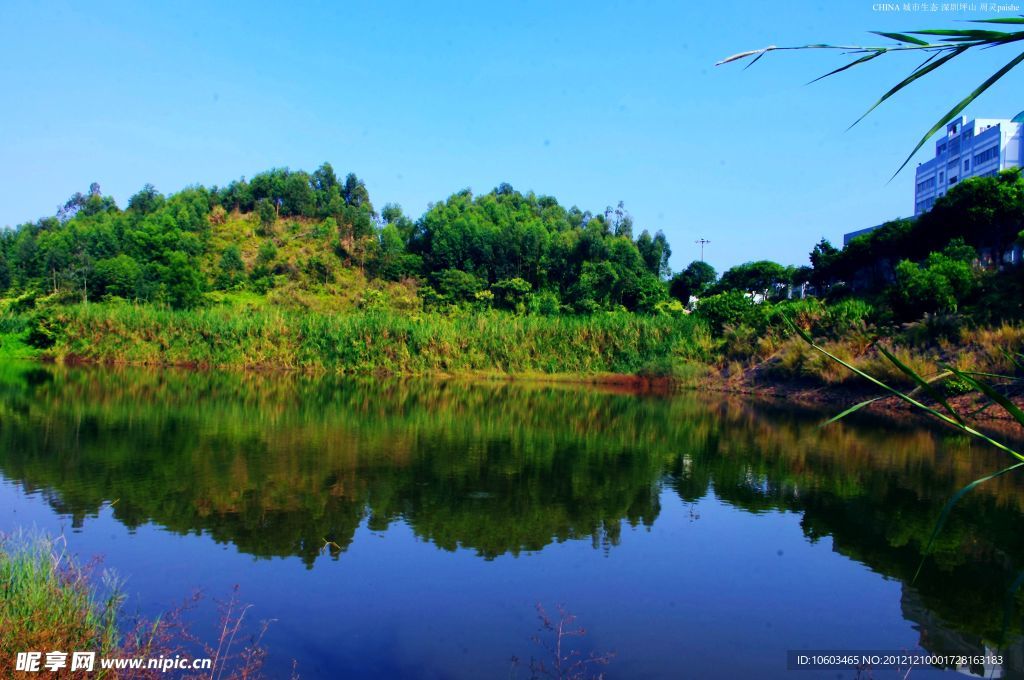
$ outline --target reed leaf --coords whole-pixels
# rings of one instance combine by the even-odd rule
[[[820,427],[824,427],[837,421],[873,403],[885,398],[884,396],[879,396],[859,403],[848,408],[839,414],[825,421]]]
[[[927,62],[916,68],[909,76],[893,87],[880,98],[851,125],[850,129],[856,125],[885,101],[918,79],[932,72],[943,65],[966,51],[969,48],[965,46],[960,46],[933,61]],[[915,152],[920,148],[920,144],[914,151]],[[932,133],[928,133],[929,138]]]
[[[922,553],[922,557],[911,583],[916,581],[923,567],[926,558],[937,536],[945,524],[954,505],[958,502],[968,493],[979,485],[1008,473],[1024,466],[1024,462],[1018,462],[989,475],[982,477],[971,482],[955,493],[946,503],[941,510],[940,515],[925,547]]]
[[[949,111],[921,138],[908,156],[893,175],[894,178],[909,162],[913,156],[931,137],[937,131],[961,112],[981,94],[1013,68],[1024,61],[1024,52],[1022,52],[1004,66],[997,71]],[[938,60],[932,64],[938,64],[942,60]]]
[[[950,415],[958,422],[963,424],[963,419],[940,393],[932,386],[931,381],[925,379],[915,371],[900,360],[883,346],[879,344],[875,346],[884,356],[902,372],[913,380],[918,386],[922,390],[935,401],[943,406]]]
[[[982,392],[991,400],[997,404],[1002,408],[1022,426],[1024,426],[1024,412],[1004,395],[994,389],[994,387],[986,382],[975,378],[971,375],[957,370],[953,368],[949,368],[949,370],[976,389]]]
[[[928,42],[922,39],[914,37],[910,35],[898,33],[875,31],[871,31],[871,33],[894,40],[898,42],[920,45],[928,45]]]

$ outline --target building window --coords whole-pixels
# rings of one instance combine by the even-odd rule
[[[974,166],[976,167],[983,163],[988,162],[999,157],[999,146],[995,147],[991,147],[979,153],[974,156]]]
[[[970,167],[970,159],[965,159],[963,162],[963,169],[965,173],[969,171]]]

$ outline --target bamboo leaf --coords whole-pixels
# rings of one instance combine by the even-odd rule
[[[964,371],[965,374],[973,376],[977,376],[1014,381],[1018,380],[1017,377],[1009,375],[975,371]]]
[[[925,61],[916,68],[915,71],[919,70],[935,59],[941,53],[936,51],[931,53],[925,60]]]
[[[909,377],[927,394],[935,401],[943,406],[950,415],[961,424],[963,424],[963,420],[942,395],[933,387],[931,383],[916,372],[900,360],[879,343],[877,347],[880,352],[903,373]]]
[[[907,165],[913,156],[932,136],[936,132],[971,103],[981,94],[1013,68],[1024,60],[1024,52],[1022,52],[991,76],[983,83],[955,106],[944,116],[924,135],[894,174],[893,179]],[[935,65],[944,63],[941,59],[928,66],[926,70],[934,70]],[[958,51],[952,54],[958,54],[967,48],[958,48]]]
[[[935,526],[922,553],[922,559],[913,578],[911,583],[915,582],[919,576],[925,560],[936,538],[946,522],[953,507],[963,496],[981,484],[1024,466],[1024,462],[1019,462],[994,473],[975,480],[963,487],[946,502],[941,511]]]

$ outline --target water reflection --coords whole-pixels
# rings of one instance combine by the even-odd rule
[[[880,574],[903,581],[902,616],[918,625],[922,646],[936,653],[1001,646],[1019,637],[1018,595],[1006,596],[1024,563],[1024,539],[1019,531],[1024,488],[1014,477],[995,480],[964,500],[949,519],[919,580],[908,586],[921,558],[922,545],[949,495],[970,480],[996,469],[1003,458],[966,440],[916,426],[864,423],[819,429],[820,415],[744,401],[687,395],[674,397],[640,396],[558,386],[402,381],[353,381],[261,374],[217,374],[8,366],[0,371],[0,474],[27,490],[43,492],[51,506],[81,527],[111,502],[115,519],[130,528],[152,523],[181,534],[202,532],[257,557],[298,556],[311,568],[322,554],[342,561],[361,523],[380,533],[400,521],[420,539],[449,551],[470,551],[484,560],[542,550],[554,542],[587,541],[600,550],[615,551],[625,525],[650,527],[658,520],[662,490],[670,489],[688,504],[711,495],[744,513],[795,512],[809,541],[830,537],[836,551]],[[1017,650],[1004,672],[1012,676],[1024,655]]]

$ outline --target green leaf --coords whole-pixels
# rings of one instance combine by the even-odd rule
[[[962,488],[948,500],[942,509],[939,517],[928,541],[922,553],[922,559],[913,578],[912,583],[917,579],[924,564],[925,559],[930,551],[935,539],[945,524],[954,505],[965,495],[976,487],[983,483],[991,480],[1024,466],[1024,462],[1019,462],[994,473],[975,480]]]
[[[931,137],[935,133],[964,109],[981,94],[1013,68],[1024,60],[1024,52],[1022,52],[991,76],[983,83],[955,106],[944,116],[924,135],[894,174],[893,179],[907,165],[913,156]],[[925,68],[933,71],[935,66],[945,62],[940,59]],[[955,55],[967,48],[958,48],[959,51],[952,53]]]
[[[882,354],[902,372],[909,377],[926,393],[935,401],[943,406],[950,415],[959,423],[963,424],[963,420],[960,416],[940,393],[932,387],[931,383],[901,361],[884,347],[880,344],[876,347]]]
[[[886,53],[880,50],[861,57],[845,65],[812,80],[807,84],[811,84],[818,81],[846,70],[860,64],[864,63],[884,54]]]
[[[768,50],[765,50],[753,58],[750,62],[748,62],[744,69],[745,70],[749,68],[762,58],[768,53]]]
[[[973,376],[977,376],[1015,381],[1018,379],[1015,376],[1000,374],[976,371],[963,371],[967,374]]]
[[[1024,354],[1015,354],[1003,349],[1001,349],[1002,354],[1019,370],[1024,370]]]
[[[906,34],[875,31],[871,31],[871,33],[894,40],[898,42],[919,45],[929,45],[927,41]]]
[[[918,79],[928,74],[962,53],[969,48],[965,46],[960,46],[955,48],[951,48],[950,52],[933,61],[923,64],[913,71],[909,76],[893,87],[878,100],[849,127],[851,128],[856,125],[881,104],[895,94]]]
[[[859,403],[850,407],[839,414],[822,423],[820,427],[824,427],[837,421],[852,413],[856,412],[862,408],[887,397],[883,396],[880,396]]]
[[[989,383],[977,379],[966,373],[965,373],[952,368],[948,369],[980,391],[1010,414],[1020,425],[1024,426],[1024,412],[1005,396],[994,389]]]
[[[1020,37],[1018,32],[1011,33],[999,31],[981,30],[936,29],[927,29],[923,30],[911,31],[915,35],[932,35],[952,37],[962,40],[977,40],[989,42],[1001,42],[1008,38]]]
[[[1004,24],[1024,24],[1024,17],[1009,17],[1005,18],[1000,18],[977,20],[969,20],[970,23]]]

